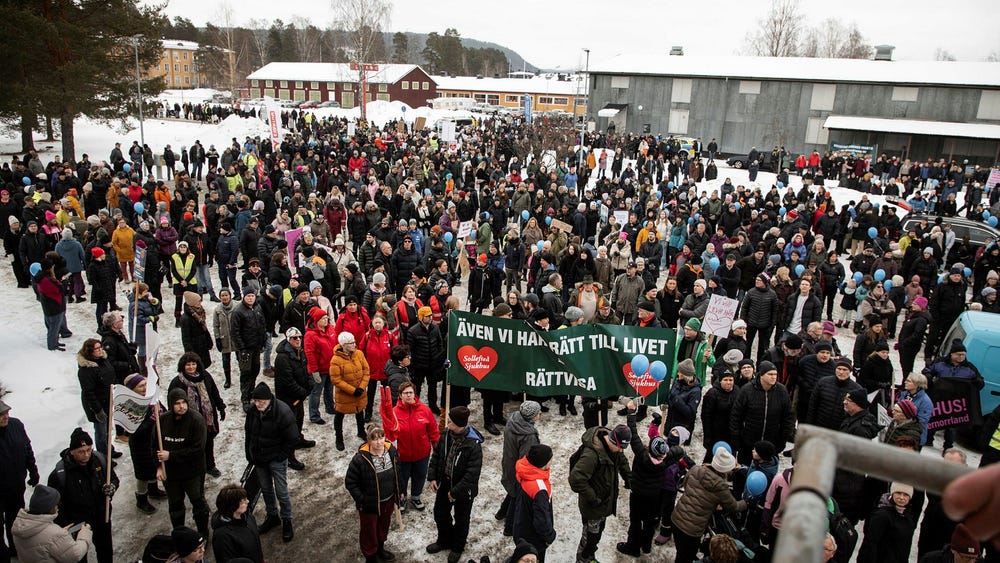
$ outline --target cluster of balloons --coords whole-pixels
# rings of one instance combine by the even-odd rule
[[[666,378],[667,372],[667,368],[664,362],[658,360],[650,362],[647,356],[638,353],[631,361],[631,367],[633,374],[640,377],[648,372],[651,377],[656,381],[661,382]]]

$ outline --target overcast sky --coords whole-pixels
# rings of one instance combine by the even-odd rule
[[[447,0],[424,1],[396,0],[388,31],[442,32],[450,26],[458,30],[461,36],[506,45],[537,67],[571,69],[584,67],[583,48],[591,49],[591,63],[619,53],[657,50],[667,54],[671,45],[683,45],[686,55],[732,55],[742,48],[746,34],[766,12],[771,3],[766,0],[715,0],[711,2],[691,2],[579,0],[568,2],[509,0],[498,2]],[[958,60],[981,61],[992,52],[1000,52],[1000,22],[996,0],[916,0],[885,2],[869,0],[798,0],[809,24],[817,24],[829,16],[856,23],[871,43],[896,45],[896,59],[932,60],[937,47],[951,52]],[[296,15],[308,18],[318,27],[324,27],[334,20],[331,4],[324,0],[231,0],[240,24],[252,18],[289,20]],[[200,0],[169,0],[166,11],[171,18],[180,15],[199,25],[216,18],[219,3]]]

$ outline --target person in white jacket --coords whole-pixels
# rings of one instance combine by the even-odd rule
[[[74,525],[64,528],[54,523],[60,498],[59,490],[39,484],[33,492],[27,509],[21,509],[13,525],[12,532],[18,559],[21,563],[75,563],[86,558],[92,542],[92,532],[89,524],[81,523],[75,539],[70,531]]]

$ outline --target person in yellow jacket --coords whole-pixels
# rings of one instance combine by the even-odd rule
[[[330,378],[335,388],[335,409],[334,422],[336,447],[340,452],[345,449],[343,437],[343,422],[346,414],[354,414],[357,426],[357,436],[362,439],[366,438],[364,423],[364,411],[367,405],[366,393],[370,377],[370,368],[364,354],[358,349],[355,337],[351,332],[345,331],[338,335],[338,345],[334,350],[329,369]]]
[[[637,234],[635,248],[635,252],[638,252],[644,242],[650,239],[657,241],[659,238],[655,223],[652,221],[647,221],[646,228],[641,229]]]
[[[125,283],[130,283],[134,275],[134,265],[135,253],[134,246],[135,232],[128,224],[124,218],[119,218],[117,224],[117,228],[112,232],[111,241],[121,269],[121,280]]]
[[[197,291],[197,271],[194,254],[191,253],[187,242],[182,240],[177,243],[177,251],[171,256],[170,263],[171,281],[175,298],[175,309],[174,314],[177,326],[180,326],[180,320],[183,301],[183,294],[187,291]]]

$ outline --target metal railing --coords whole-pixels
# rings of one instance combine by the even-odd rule
[[[950,482],[970,472],[973,468],[885,444],[874,442],[839,432],[810,425],[800,425],[796,432],[797,459],[788,497],[784,504],[782,523],[772,561],[776,563],[821,563],[823,559],[823,548],[827,525],[827,498],[831,495],[835,470],[840,468],[890,481],[899,481],[930,493],[941,494]]]

